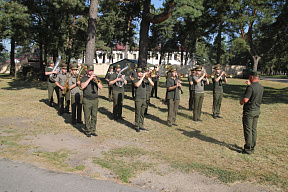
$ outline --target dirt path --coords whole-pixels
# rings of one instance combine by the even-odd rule
[[[19,143],[25,146],[30,146],[29,153],[34,154],[40,151],[53,152],[63,149],[74,152],[69,155],[69,159],[67,163],[72,166],[79,165],[85,165],[85,170],[80,172],[76,172],[76,174],[87,177],[95,178],[103,180],[110,180],[121,183],[115,174],[109,170],[102,167],[96,164],[92,163],[94,157],[101,157],[103,151],[108,151],[113,148],[137,144],[130,141],[125,141],[113,139],[106,139],[101,136],[91,138],[87,138],[82,134],[71,132],[73,133],[65,133],[55,134],[53,133],[32,135],[25,136]],[[164,163],[154,159],[148,159],[151,157],[142,157],[141,161],[153,162],[156,166],[152,169],[140,173],[130,180],[129,185],[136,186],[146,189],[161,191],[173,191],[177,192],[198,191],[217,191],[221,192],[226,191],[241,191],[254,192],[273,191],[267,188],[248,183],[238,183],[231,185],[227,185],[219,182],[216,178],[212,178],[196,173],[184,173],[178,170],[176,170]],[[31,129],[31,122],[35,120],[30,120],[18,118],[13,119],[9,118],[1,118],[0,120],[1,128],[1,136],[10,136],[14,134],[12,130],[9,134],[2,131],[9,126],[12,127],[18,127],[18,131],[29,128]],[[16,160],[19,162],[25,162],[46,169],[55,170],[55,167],[45,162],[33,161],[28,157]]]

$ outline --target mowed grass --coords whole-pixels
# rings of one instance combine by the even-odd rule
[[[123,114],[124,120],[116,122],[112,120],[112,103],[108,101],[107,83],[104,83],[104,89],[99,92],[100,96],[97,127],[97,132],[100,136],[102,143],[106,140],[119,140],[134,146],[133,153],[125,148],[117,151],[117,146],[109,152],[104,153],[102,157],[96,157],[92,161],[115,172],[126,183],[131,177],[135,177],[138,172],[146,170],[153,166],[155,159],[169,164],[174,168],[187,173],[196,171],[209,176],[217,176],[222,182],[232,183],[238,181],[242,182],[246,181],[276,186],[285,191],[288,185],[288,150],[287,130],[288,124],[288,84],[261,80],[260,82],[264,87],[265,91],[258,126],[258,136],[255,154],[250,156],[239,153],[244,145],[244,139],[242,127],[242,106],[238,103],[246,88],[245,79],[228,79],[229,83],[224,85],[224,98],[222,103],[221,112],[222,119],[213,119],[211,115],[212,111],[212,81],[206,88],[201,118],[203,122],[192,122],[192,113],[188,109],[188,101],[189,95],[187,78],[183,79],[183,89],[184,93],[181,97],[180,106],[176,122],[179,126],[167,127],[167,106],[164,101],[165,95],[165,78],[161,77],[159,84],[158,95],[161,99],[151,98],[147,117],[145,117],[144,126],[150,131],[137,133],[134,129],[134,102],[131,97],[131,89],[129,84],[126,88],[126,94],[123,107]],[[17,119],[25,124],[14,124],[9,127],[1,125],[0,129],[2,133],[0,155],[13,159],[29,158],[34,160],[40,157],[47,159],[52,164],[53,158],[49,158],[46,152],[41,152],[37,157],[34,152],[29,152],[29,147],[20,147],[17,153],[17,146],[22,138],[17,135],[25,136],[50,133],[58,134],[63,133],[85,137],[82,132],[71,125],[70,115],[58,116],[56,109],[48,107],[46,82],[29,82],[0,78],[0,92],[1,96],[0,107],[0,120],[7,123],[8,119]],[[59,166],[59,161],[67,161],[65,156],[56,160]],[[141,155],[149,156],[141,163]],[[3,134],[5,130],[12,130],[16,133],[11,132]],[[123,168],[119,173],[115,167]],[[7,147],[13,147],[13,154]],[[132,172],[128,167],[138,170]],[[136,161],[140,166],[134,166]],[[58,100],[54,95],[54,101]],[[140,150],[137,155],[137,147]]]

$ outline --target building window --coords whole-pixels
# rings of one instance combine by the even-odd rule
[[[178,55],[176,54],[174,54],[174,60],[177,61],[177,59]]]
[[[133,54],[133,59],[136,60],[136,54]]]
[[[123,54],[118,55],[120,56],[120,59],[123,59]]]
[[[168,59],[171,60],[172,58],[172,54],[170,52],[168,55]]]
[[[150,57],[150,53],[147,54],[147,58],[149,61]]]

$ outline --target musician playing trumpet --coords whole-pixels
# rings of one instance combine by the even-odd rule
[[[92,64],[87,66],[87,75],[83,76],[80,81],[82,90],[83,90],[83,109],[84,113],[85,125],[86,136],[88,137],[95,136],[99,136],[96,134],[96,130],[97,116],[99,99],[98,90],[98,89],[102,90],[103,86],[97,78],[94,73],[94,65]]]
[[[121,69],[120,65],[116,65],[115,71],[116,71],[111,77],[111,81],[109,81],[109,85],[112,85],[112,91],[113,105],[113,119],[116,120],[120,119],[120,120],[124,119],[122,117],[122,109],[124,97],[124,86],[119,86],[118,87],[116,82],[123,82],[124,85],[128,84],[127,83],[127,80],[125,79],[125,75],[123,75],[120,77],[118,77],[118,75],[121,70]]]
[[[207,77],[207,73],[204,71],[202,71],[202,67],[200,66],[199,66],[195,69],[196,71],[196,75],[192,78],[195,90],[194,99],[193,118],[194,121],[202,121],[201,118],[201,113],[204,97],[204,84],[209,85],[209,81]]]
[[[140,132],[140,130],[146,131],[148,130],[143,127],[144,119],[144,114],[147,104],[147,94],[149,97],[150,92],[150,88],[148,91],[147,88],[148,84],[152,86],[154,86],[154,84],[151,78],[148,76],[149,72],[145,72],[142,68],[137,68],[136,70],[137,76],[138,77],[133,80],[133,83],[135,87],[135,126],[136,132]]]
[[[62,63],[61,67],[61,71],[60,72],[57,76],[55,82],[56,85],[60,88],[59,93],[59,115],[63,115],[64,111],[65,113],[69,113],[70,97],[70,91],[68,87],[68,77],[67,68],[67,64],[63,63]],[[64,98],[65,100],[65,106],[64,103]]]
[[[177,126],[176,121],[176,116],[178,111],[180,100],[180,96],[179,92],[181,91],[181,83],[180,79],[177,78],[177,68],[174,64],[170,69],[171,77],[168,77],[166,81],[166,85],[167,91],[166,95],[168,107],[168,112],[167,123],[169,127],[172,127],[172,125]]]
[[[226,83],[227,83],[226,73],[223,70],[221,73],[221,68],[220,63],[213,68],[215,71],[214,77],[212,78],[213,84],[213,109],[212,107],[213,117],[214,119],[221,118],[222,118],[220,115],[220,110],[223,97],[223,85],[222,87],[223,82]]]

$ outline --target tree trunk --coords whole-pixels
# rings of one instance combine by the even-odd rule
[[[219,28],[219,30],[216,38],[217,50],[216,60],[216,64],[220,64],[221,59],[222,45],[222,36],[221,38],[222,34],[223,26],[222,22],[218,25],[220,25]]]
[[[93,64],[94,57],[95,51],[95,43],[96,27],[96,23],[98,8],[98,0],[91,0],[90,3],[89,13],[88,30],[88,34],[86,46],[85,61],[86,64]]]
[[[150,21],[148,18],[148,16],[150,13],[151,0],[145,0],[143,3],[143,7],[142,20],[140,26],[140,35],[139,50],[138,67],[144,67],[147,63],[148,45],[148,36]]]
[[[16,75],[15,70],[16,69],[15,66],[15,38],[13,37],[11,37],[11,44],[10,59],[10,74],[11,76],[15,76]]]

